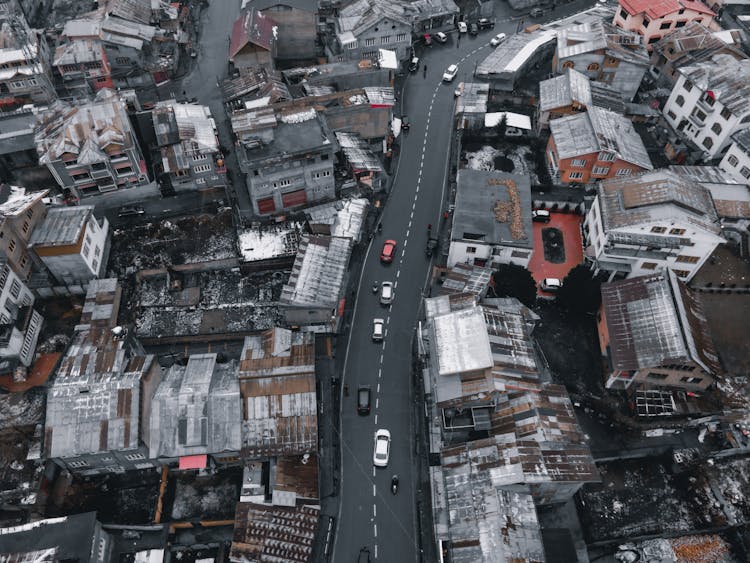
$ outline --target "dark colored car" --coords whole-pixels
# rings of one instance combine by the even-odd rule
[[[494,29],[495,24],[494,20],[492,20],[488,18],[480,18],[477,22],[478,27],[480,30],[493,29]]]
[[[401,118],[401,127],[404,131],[408,131],[410,128],[410,124],[408,116],[404,115]]]
[[[359,415],[369,415],[371,408],[371,387],[362,385],[358,387],[357,396],[357,411]]]
[[[368,548],[367,547],[363,547],[360,551],[358,556],[357,563],[370,563],[370,552]]]
[[[438,239],[431,236],[428,240],[426,247],[426,251],[425,251],[427,256],[432,256],[436,250],[438,246]]]
[[[410,62],[408,67],[410,72],[415,72],[419,69],[420,63],[419,58],[415,56],[411,58]]]
[[[474,36],[478,35],[479,29],[476,23],[470,23],[468,32],[470,36],[471,35]]]
[[[118,211],[118,217],[122,217],[135,216],[141,215],[145,213],[145,210],[141,206],[131,205],[126,205],[121,207]]]

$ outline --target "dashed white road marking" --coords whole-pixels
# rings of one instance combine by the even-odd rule
[[[378,544],[375,544],[374,547],[374,558],[377,559],[378,557]]]
[[[375,425],[377,425],[378,419],[378,415],[376,412],[374,420],[375,421]],[[375,473],[373,470],[373,477],[375,476],[374,473]]]
[[[378,524],[374,523],[374,537],[377,538],[377,525]]]
[[[373,477],[376,477],[376,469],[373,465]],[[376,416],[377,418],[377,415]]]
[[[380,391],[380,383],[378,381],[377,387],[377,391],[375,392],[379,393]]]
[[[400,275],[400,270],[398,270],[396,274],[396,278],[398,279]]]
[[[373,497],[376,497],[377,493],[376,490],[376,486],[377,485],[373,484]]]
[[[377,504],[373,503],[373,517],[377,517],[376,505]]]

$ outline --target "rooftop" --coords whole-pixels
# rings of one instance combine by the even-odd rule
[[[602,220],[605,231],[644,224],[673,222],[678,218],[707,232],[719,236],[721,232],[717,214],[710,193],[703,185],[685,176],[681,176],[670,168],[647,172],[631,177],[606,180],[599,184],[598,191]]]
[[[746,154],[750,154],[750,128],[746,128],[734,133],[731,137],[732,141]]]
[[[55,51],[53,62],[54,66],[73,65],[77,65],[82,63],[99,62],[103,62],[104,58],[104,53],[102,45],[98,40],[86,39],[76,39],[60,45],[59,45]]]
[[[730,54],[718,53],[712,56],[710,60],[679,68],[678,71],[695,85],[703,92],[711,91],[715,100],[737,115],[742,117],[750,111],[750,59],[744,59],[738,60]]]
[[[282,223],[275,223],[268,225],[260,225],[256,227],[239,230],[238,235],[240,252],[244,261],[249,262],[286,257],[294,257],[298,249],[300,239],[304,230],[304,225],[297,221],[287,221]]]
[[[347,162],[355,172],[376,172],[383,173],[383,168],[379,159],[370,148],[368,143],[361,138],[358,134],[349,132],[336,132],[335,135],[342,152]]]
[[[64,246],[77,244],[81,237],[88,221],[93,214],[94,206],[66,206],[62,207],[52,207],[48,209],[47,214],[43,221],[35,227],[29,242],[32,247]]]
[[[262,48],[271,52],[278,32],[278,27],[275,21],[264,13],[253,8],[245,10],[233,24],[230,41],[228,58],[231,62],[236,56],[248,43]]]
[[[0,528],[1,545],[0,550],[0,559],[7,561],[90,561],[92,552],[97,544],[97,538],[107,535],[98,527],[95,511],[63,517],[50,518],[8,528]]]
[[[433,317],[434,346],[439,376],[445,376],[489,369],[493,364],[492,353],[483,314],[481,308],[464,309]]]
[[[602,151],[614,153],[617,158],[647,170],[653,169],[646,147],[630,120],[623,116],[598,107],[591,107],[587,112],[550,120],[550,128],[560,159],[572,158]]]
[[[632,15],[645,14],[652,20],[677,12],[683,9],[688,9],[703,14],[715,15],[714,12],[701,2],[696,0],[619,0],[620,4],[624,8]]]
[[[539,102],[541,111],[548,111],[573,105],[588,107],[592,103],[590,82],[587,76],[573,69],[568,69],[564,74],[539,82],[540,92]]]
[[[683,27],[674,30],[653,45],[653,51],[669,60],[677,68],[688,65],[709,60],[713,54],[719,51],[736,54],[735,58],[740,59],[745,57],[738,45],[734,47],[735,41],[727,43],[723,37],[697,21],[690,21]]]
[[[550,29],[538,29],[530,32],[524,32],[511,35],[478,64],[475,72],[476,76],[485,76],[501,74],[513,74],[517,72],[543,47],[554,42],[557,36],[557,31]]]
[[[0,220],[3,218],[17,217],[24,213],[32,206],[48,194],[48,190],[33,192],[27,192],[26,189],[18,186],[12,186],[4,183],[0,185]]]
[[[316,150],[335,150],[334,138],[323,118],[313,109],[288,115],[276,122],[272,130],[272,140],[267,144],[263,144],[259,147],[245,150],[245,158],[251,163],[261,162],[267,159],[282,159]]]
[[[162,102],[158,102],[152,113],[157,140],[160,147],[171,144],[182,143],[187,150],[201,154],[214,153],[219,151],[219,145],[216,133],[216,125],[209,108],[198,104],[178,103],[175,99]]]
[[[362,236],[369,204],[368,199],[353,197],[306,208],[304,211],[311,229],[315,232],[337,237],[349,238],[356,242],[360,241]]]
[[[671,271],[602,284],[602,304],[610,338],[610,352],[612,367],[616,370],[632,371],[690,360],[695,361],[708,373],[716,375],[721,369],[701,303]]]
[[[610,23],[600,20],[600,21],[567,27],[559,30],[557,36],[557,60],[562,61],[568,58],[588,53],[603,51],[609,56],[629,63],[645,67],[649,66],[649,57],[640,35],[619,28]]]
[[[310,306],[337,307],[342,290],[344,278],[349,266],[349,260],[354,242],[348,238],[313,235],[305,235],[301,240],[293,268],[287,284],[283,288],[280,302],[287,306]]]
[[[461,263],[457,263],[447,273],[440,288],[440,293],[444,294],[467,293],[475,295],[482,295],[486,292],[490,282],[492,273],[492,269]]]
[[[475,240],[490,244],[502,244],[528,248],[533,247],[531,212],[531,195],[530,180],[528,176],[492,171],[462,169],[458,171],[456,201],[451,234],[451,240]]]
[[[299,374],[308,374],[314,372],[314,334],[309,332],[293,331],[275,326],[259,335],[245,337],[244,345],[239,366],[240,378],[270,377],[278,375]]]
[[[241,428],[242,408],[235,362],[218,362],[216,353],[190,355],[186,366],[175,364],[164,375],[155,392],[151,406],[148,451],[152,458],[218,453],[225,451],[239,451],[241,444]]]
[[[403,0],[393,0],[389,2],[384,2],[377,0],[357,0],[339,9],[339,34],[349,33],[358,36],[385,18],[410,26],[412,21],[417,12],[417,7]]]

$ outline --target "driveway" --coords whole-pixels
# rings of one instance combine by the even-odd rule
[[[572,213],[551,212],[549,223],[534,222],[533,226],[534,248],[528,267],[537,285],[545,278],[557,278],[562,280],[572,268],[583,262],[583,247],[581,231],[582,216]],[[562,253],[558,247],[551,248],[550,246],[562,244]],[[545,253],[545,241],[548,247]],[[559,256],[564,257],[560,262]],[[540,294],[547,294],[539,290]]]

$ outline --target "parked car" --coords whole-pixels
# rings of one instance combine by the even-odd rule
[[[437,32],[434,37],[437,41],[441,43],[446,43],[448,40],[448,35],[442,32]]]
[[[141,215],[145,213],[143,207],[135,205],[126,205],[119,208],[118,213],[118,217],[124,217]]]
[[[357,410],[358,414],[363,415],[369,415],[371,408],[371,386],[360,385],[357,392]]]
[[[529,14],[532,17],[540,17],[544,15],[544,10],[541,8],[536,7],[532,9]]]
[[[550,221],[551,217],[549,210],[532,210],[532,220],[536,222],[542,222],[546,223]]]
[[[499,33],[492,38],[490,42],[491,46],[495,47],[499,45],[505,41],[507,37],[505,33]]]
[[[382,341],[384,337],[384,320],[381,318],[374,318],[373,321],[373,325],[372,340],[376,342]]]
[[[375,432],[374,441],[374,445],[373,464],[378,467],[387,467],[389,460],[389,453],[390,449],[391,435],[389,431],[384,429],[379,429]]]
[[[488,18],[481,18],[477,21],[477,25],[480,30],[490,29],[494,29],[495,25],[495,21]]]
[[[370,552],[368,548],[363,546],[360,550],[357,561],[357,563],[370,563],[371,559],[370,558]]]
[[[381,285],[381,289],[380,302],[383,305],[389,305],[393,302],[394,296],[394,284],[388,281],[384,281]]]
[[[426,46],[431,46],[432,44],[432,36],[429,34],[423,34],[422,39],[423,37],[423,41]]]
[[[548,292],[555,292],[559,290],[562,286],[562,281],[557,278],[544,278],[540,283],[540,287],[543,291]]]
[[[466,22],[464,21],[459,21],[457,25],[459,34],[460,33],[466,33],[468,30],[468,26]]]
[[[448,83],[452,82],[457,74],[458,69],[457,65],[454,64],[449,66],[443,75],[443,81]]]
[[[407,131],[410,129],[410,124],[408,116],[404,115],[402,116],[401,117],[401,126],[402,130]]]
[[[433,237],[430,237],[427,242],[426,249],[425,251],[427,256],[432,256],[437,248],[438,246],[438,239]]]
[[[380,259],[382,263],[386,264],[390,264],[393,260],[395,253],[397,244],[395,240],[390,239],[385,241],[381,254]]]
[[[416,56],[411,58],[410,62],[408,67],[410,72],[415,72],[419,69],[420,63],[420,59]]]
[[[473,36],[474,36],[478,35],[479,29],[476,23],[470,23],[468,33]]]

